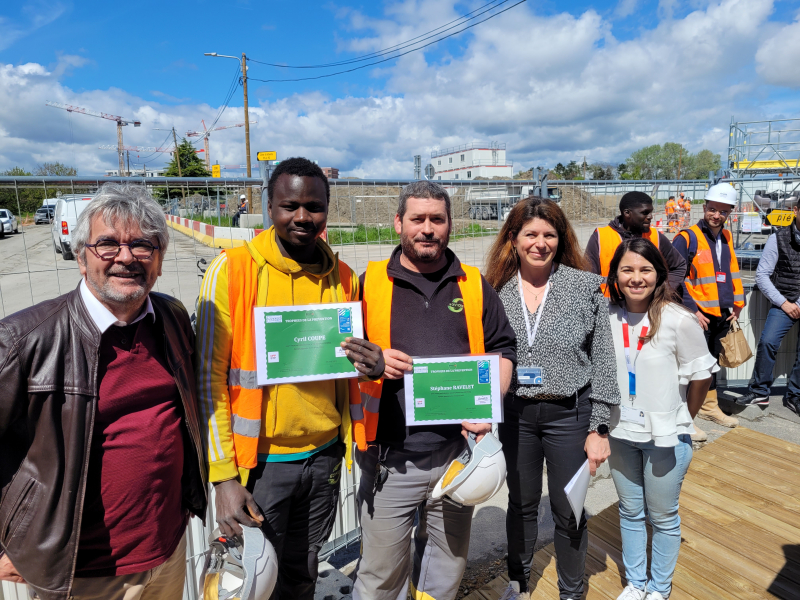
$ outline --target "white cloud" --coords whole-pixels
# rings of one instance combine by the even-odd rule
[[[763,77],[765,81],[771,84],[793,88],[800,87],[800,37],[800,18],[797,21],[778,30],[773,30],[770,35],[766,36],[764,41],[758,49],[755,57],[757,66],[757,72]]]
[[[619,1],[615,10],[615,16],[622,18],[629,16],[634,13],[636,9],[638,4],[638,0],[619,0]]]
[[[618,40],[613,33],[613,23],[592,10],[576,15],[564,13],[541,17],[526,4],[476,28],[462,40],[463,55],[447,56],[435,63],[424,53],[409,54],[380,72],[388,78],[384,88],[369,95],[333,98],[321,93],[303,93],[270,101],[251,89],[251,117],[260,123],[251,129],[251,150],[277,150],[280,158],[303,155],[358,177],[411,178],[413,154],[428,154],[430,149],[479,140],[505,141],[516,169],[588,157],[589,161],[617,161],[646,144],[680,141],[694,151],[705,147],[724,154],[727,138],[727,125],[732,114],[744,119],[769,117],[772,103],[751,100],[764,89],[754,67],[758,56],[770,52],[762,42],[773,10],[772,0],[725,0],[708,4],[681,18],[664,20],[630,40]],[[180,134],[201,128],[201,118],[208,124],[219,108],[203,104],[168,105],[141,99],[118,89],[74,91],[65,86],[54,72],[40,65],[0,66],[0,169],[50,160],[75,163],[83,175],[115,166],[116,155],[96,150],[97,145],[115,143],[114,122],[72,114],[73,145],[67,112],[44,107],[47,98],[143,120],[142,128],[125,127],[125,144],[159,145],[167,133],[152,128],[174,126]],[[452,1],[438,0],[425,2],[426,20],[419,19],[420,0],[406,0],[390,4],[386,19],[369,19],[354,11],[344,13],[352,39],[341,44],[367,52],[402,42],[454,17]],[[243,128],[215,132],[210,139],[212,161],[228,164],[244,163]],[[778,85],[798,85],[798,67],[789,64],[776,75],[759,61],[759,75]],[[243,119],[242,107],[230,107],[222,119],[228,123]],[[788,116],[797,115],[798,106],[791,106]],[[800,37],[792,30],[782,39]]]
[[[21,12],[27,17],[26,22],[15,21],[7,17],[0,16],[0,51],[4,50],[23,38],[40,28],[56,20],[71,6],[62,2],[48,2],[44,0],[32,0],[22,5]]]

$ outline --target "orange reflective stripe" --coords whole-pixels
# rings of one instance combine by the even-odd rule
[[[388,273],[388,260],[368,263],[364,280],[363,301],[364,327],[367,339],[384,349],[391,348],[391,318],[393,287],[393,280]],[[384,380],[359,382],[360,398],[351,393],[350,404],[350,414],[353,426],[353,437],[360,451],[365,451],[369,442],[375,441],[377,433],[380,400]],[[483,309],[483,282],[479,269],[462,264],[465,275],[458,278],[458,284],[462,295],[471,353],[480,354],[485,353],[485,345],[482,319]]]

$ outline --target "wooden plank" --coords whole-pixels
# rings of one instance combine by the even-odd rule
[[[789,511],[770,505],[760,498],[753,502],[748,495],[739,493],[735,490],[724,490],[725,496],[709,488],[691,484],[684,486],[681,497],[690,496],[707,503],[729,514],[751,522],[763,530],[765,535],[772,534],[791,543],[800,543],[800,528],[790,524],[798,522],[796,516]]]
[[[796,522],[800,522],[800,500],[776,491],[771,492],[768,496],[763,494],[764,490],[751,481],[739,478],[720,469],[716,469],[712,467],[705,472],[690,471],[686,474],[684,486],[688,482],[714,490],[722,490],[734,492],[737,496],[748,497],[752,503],[759,502],[766,506],[771,505],[784,511],[788,514],[794,514]]]
[[[690,469],[702,469],[706,465],[724,470],[749,480],[755,485],[762,486],[771,490],[775,490],[793,497],[800,498],[800,485],[783,477],[768,474],[756,466],[737,463],[727,459],[723,459],[710,452],[703,451],[695,453]]]
[[[531,575],[528,586],[531,593],[531,599],[550,599],[559,597],[555,564],[555,560],[549,555],[539,550],[534,556],[531,568]]]
[[[703,460],[710,462],[712,458],[721,464],[728,462],[752,468],[757,467],[759,471],[770,477],[787,479],[787,470],[782,466],[777,466],[754,459],[751,455],[745,456],[736,448],[734,448],[714,442],[709,444],[702,450],[696,453],[698,456],[703,453]],[[794,474],[792,477],[795,482],[799,480]]]
[[[754,442],[758,444],[757,449],[761,449],[774,455],[780,457],[786,457],[796,464],[800,464],[800,445],[744,427],[739,427],[728,433],[736,433],[735,438],[737,442],[746,443],[750,443]]]
[[[587,555],[584,579],[584,597],[591,600],[595,599],[602,600],[616,600],[622,589],[619,585],[619,577],[612,583],[607,582],[604,577],[598,577],[598,574],[603,572],[605,566],[597,562],[590,563],[591,558]],[[550,545],[541,550],[556,560],[554,546]]]
[[[721,447],[727,450],[735,451],[743,458],[749,461],[750,464],[757,465],[770,465],[787,473],[791,473],[796,477],[800,476],[800,464],[796,464],[784,458],[776,457],[739,443],[734,439],[727,440],[725,435],[708,445],[714,447],[715,449]]]

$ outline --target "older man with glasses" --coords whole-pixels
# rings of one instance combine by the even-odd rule
[[[705,334],[709,351],[715,358],[719,358],[722,338],[728,333],[731,321],[737,319],[745,305],[745,296],[730,231],[724,229],[724,224],[736,204],[736,191],[729,183],[720,183],[709,188],[706,193],[703,218],[695,225],[679,233],[673,240],[673,245],[686,261],[687,269],[685,280],[681,291],[684,306],[695,313]],[[731,428],[738,426],[738,419],[722,412],[718,405],[716,385],[717,375],[713,374],[710,389],[697,417]],[[707,435],[697,427],[697,432],[691,436],[694,441],[706,441]]]
[[[187,312],[178,300],[151,291],[160,273],[169,235],[163,211],[142,186],[106,184],[79,217],[73,240],[82,278],[76,290],[0,320],[0,523],[0,579],[27,583],[42,600],[173,600],[182,596],[185,578],[186,526],[190,515],[204,516],[207,499],[192,361],[194,338]]]

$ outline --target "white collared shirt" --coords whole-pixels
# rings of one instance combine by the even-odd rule
[[[130,323],[126,323],[117,319],[115,315],[99,301],[89,289],[84,278],[80,285],[80,292],[83,302],[93,321],[102,335],[109,327],[114,326],[123,327],[137,323],[148,315],[152,315],[154,322],[156,317],[149,294],[142,312]]]

